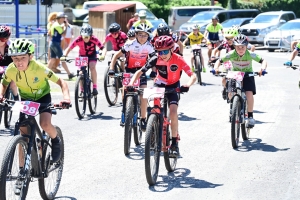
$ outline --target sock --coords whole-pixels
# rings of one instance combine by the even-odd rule
[[[248,118],[252,117],[253,119],[253,112],[248,112]]]
[[[97,89],[97,84],[93,84],[93,90],[94,88]]]
[[[172,144],[176,145],[177,143],[177,137],[172,137]]]
[[[59,143],[59,138],[56,136],[55,138],[51,139],[51,142],[54,143]]]

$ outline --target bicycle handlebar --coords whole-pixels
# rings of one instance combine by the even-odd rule
[[[49,108],[51,110],[57,109],[59,110],[64,109],[68,109],[73,106],[71,105],[73,104],[69,104],[68,108],[64,108],[59,105],[61,104],[53,103],[40,103],[40,106],[45,107],[47,107],[44,109],[48,109]],[[5,100],[1,103],[0,104],[2,106],[6,106],[10,108],[12,108],[15,103],[19,101],[16,101],[7,99],[3,99]]]
[[[244,78],[247,77],[251,77],[256,76],[260,74],[260,72],[245,72]],[[222,76],[222,77],[227,75],[228,72],[218,72],[218,74],[213,74],[216,76]],[[210,72],[211,73],[213,73],[212,69]],[[265,72],[265,74],[268,74],[268,72]]]

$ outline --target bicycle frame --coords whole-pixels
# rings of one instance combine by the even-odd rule
[[[79,71],[78,69],[77,72],[77,77],[79,76],[83,76],[83,85],[84,91],[83,95],[84,99],[90,98],[91,93],[89,85],[91,84],[91,82],[89,78],[90,76],[90,70],[89,66],[81,66]]]
[[[125,88],[124,93],[123,108],[124,112],[126,109],[126,101],[128,96],[132,96],[133,98],[134,111],[133,122],[133,126],[136,127],[137,123],[137,118],[138,106],[140,105],[139,100],[140,102],[139,98],[139,94],[140,95],[144,94],[142,93],[143,89],[140,89],[136,88],[134,92],[128,92]]]

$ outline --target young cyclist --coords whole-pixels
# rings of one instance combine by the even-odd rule
[[[108,29],[110,33],[106,36],[105,40],[103,43],[104,47],[109,40],[111,42],[113,51],[119,51],[124,45],[128,38],[126,34],[127,33],[122,32],[121,30],[121,26],[117,23],[112,23],[109,27]],[[106,48],[104,48],[104,49],[101,56],[99,58],[100,60],[104,60],[107,52]],[[121,66],[124,71],[124,62],[121,62]]]
[[[136,39],[135,32],[135,30],[130,29],[127,33],[128,40],[130,40],[131,41]]]
[[[93,83],[93,90],[92,94],[95,95],[99,94],[98,93],[97,86],[97,73],[96,69],[97,59],[96,45],[101,51],[104,47],[101,43],[93,34],[93,30],[91,26],[89,25],[83,25],[80,31],[80,36],[78,36],[66,50],[64,56],[67,57],[69,53],[74,47],[79,46],[79,56],[84,56],[88,57],[88,63],[90,68],[92,81]],[[62,60],[66,59],[64,57],[60,59]]]
[[[11,43],[9,39],[11,34],[10,28],[7,26],[0,26],[0,65],[2,72],[0,72],[0,79],[2,79],[2,76],[6,68],[9,64],[13,62],[11,56],[8,56],[8,50],[10,43]],[[14,98],[14,100],[19,100],[18,91],[16,84],[12,81],[10,85],[10,89],[12,90]]]
[[[22,101],[32,101],[45,104],[51,102],[50,86],[48,80],[58,84],[61,87],[63,95],[63,100],[59,103],[64,107],[68,107],[70,103],[70,98],[68,86],[66,82],[62,79],[58,77],[55,73],[45,66],[39,62],[33,59],[33,54],[35,49],[33,43],[26,39],[17,39],[9,45],[9,51],[8,55],[12,57],[13,63],[9,64],[8,68],[6,70],[5,75],[1,82],[0,87],[0,99],[3,100],[3,96],[10,82],[14,81],[18,87]],[[51,139],[52,147],[52,156],[53,162],[57,162],[60,158],[61,152],[61,140],[57,135],[56,128],[52,125],[51,120],[52,113],[50,109],[45,110],[46,106],[42,106],[39,108],[40,114],[40,125],[43,130],[48,133]],[[21,134],[27,134],[26,131],[27,131],[26,127],[21,127],[20,130]]]
[[[174,42],[175,42],[174,47],[174,48],[173,52],[178,54],[182,56],[183,54],[183,45],[181,41],[179,39],[177,35],[177,34],[170,32],[169,26],[164,23],[160,23],[157,28],[153,33],[154,36],[153,37],[151,40],[152,45],[154,45],[156,39],[161,36],[168,36],[172,37]]]
[[[135,30],[139,25],[144,24],[148,26],[149,28],[150,26],[150,30],[152,33],[154,29],[152,23],[148,20],[146,20],[146,11],[144,10],[140,10],[138,14],[139,16],[139,20],[134,23],[131,28],[132,29],[134,29]]]
[[[285,62],[284,65],[291,66],[293,65],[292,62],[296,56],[300,53],[300,43],[299,41],[296,45],[296,46],[292,52],[290,56],[290,57],[289,61]]]
[[[120,51],[115,54],[112,59],[110,65],[109,75],[113,75],[115,74],[114,70],[114,66],[116,62],[117,58],[121,57],[124,53],[126,56],[126,64],[125,73],[134,73],[145,65],[149,57],[156,57],[155,51],[148,39],[151,33],[151,29],[148,25],[144,24],[140,24],[140,25],[136,27],[135,31],[136,35],[136,39],[131,41],[127,41]],[[147,100],[141,98],[141,128],[144,132],[146,129],[146,118]],[[140,88],[147,88],[147,80],[145,72],[140,79]],[[126,106],[126,102],[123,102],[123,107],[122,112],[121,121],[120,125],[123,126],[125,122],[124,111],[125,111],[124,107]]]
[[[190,41],[190,45],[199,44],[201,44],[204,37],[204,35],[199,31],[200,27],[200,26],[196,24],[193,26],[193,30],[187,37],[184,41],[183,44],[184,47],[185,45],[188,40]],[[193,50],[192,52],[191,50],[191,62],[192,70],[195,71],[194,60]],[[202,70],[205,74],[206,70],[206,69],[204,65],[204,59],[202,53],[201,54],[201,63],[203,67],[202,66]],[[198,70],[197,68],[196,70]]]
[[[233,68],[230,70],[236,71],[249,72],[253,72],[252,64],[252,60],[254,60],[262,64],[260,75],[264,75],[267,67],[267,63],[266,60],[265,60],[255,53],[248,50],[247,49],[248,42],[246,36],[241,34],[234,38],[234,42],[235,50],[231,51],[217,61],[213,73],[218,73],[219,68],[220,64],[226,61],[231,61]],[[256,89],[254,77],[248,77],[243,79],[243,89],[245,90],[247,99],[248,113],[248,124],[250,127],[254,127],[255,123],[253,116],[254,99],[253,95],[257,94],[256,93]],[[223,86],[224,88],[226,84],[224,79]]]
[[[181,92],[188,92],[190,86],[194,84],[196,80],[196,75],[192,72],[190,68],[181,56],[173,53],[174,41],[170,36],[160,36],[155,42],[154,46],[158,53],[158,59],[150,59],[147,64],[136,72],[131,80],[130,85],[132,86],[137,79],[151,68],[155,66],[157,70],[157,75],[154,81],[154,87],[163,87],[169,89],[178,88],[180,85],[180,78],[183,70],[190,78],[186,85],[181,86]],[[179,99],[176,93],[171,94],[171,93],[167,95],[168,103],[169,105],[171,125],[172,135],[172,140],[170,156],[175,157],[179,155],[179,150],[177,141],[178,125],[178,116],[177,112]]]

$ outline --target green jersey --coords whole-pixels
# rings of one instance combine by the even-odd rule
[[[252,64],[252,60],[254,60],[257,62],[261,63],[263,60],[260,56],[253,52],[251,52],[247,50],[246,51],[244,55],[242,57],[237,54],[236,50],[231,50],[233,51],[228,52],[225,56],[221,58],[221,62],[231,61],[232,65],[232,71],[252,72],[253,72]]]

